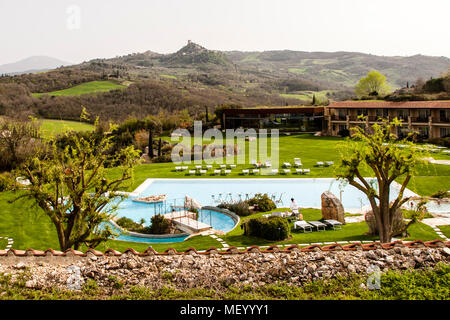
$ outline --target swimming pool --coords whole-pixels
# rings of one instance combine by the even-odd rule
[[[342,202],[345,209],[358,209],[369,204],[367,197],[360,191],[354,187],[349,185],[343,185],[335,179],[330,178],[270,179],[262,179],[150,179],[146,181],[144,187],[140,189],[140,196],[147,196],[157,194],[167,194],[167,199],[182,199],[187,195],[193,198],[199,202],[204,206],[209,205],[216,205],[223,200],[228,201],[250,198],[257,193],[267,193],[275,199],[278,207],[289,207],[291,198],[294,198],[300,207],[315,208],[321,208],[321,194],[325,191],[330,191],[335,194],[338,198],[342,197]],[[398,195],[398,187],[392,186],[390,195],[391,199]],[[135,206],[136,210],[139,210],[139,206]]]

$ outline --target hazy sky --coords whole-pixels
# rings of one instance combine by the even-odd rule
[[[130,53],[150,50],[162,53],[174,52],[191,40],[209,49],[255,51],[286,49],[308,51],[356,51],[381,55],[409,55],[420,54],[450,57],[450,0],[271,0],[86,0],[0,0],[0,64],[12,62],[34,55],[46,55],[76,63],[95,58],[107,58]]]

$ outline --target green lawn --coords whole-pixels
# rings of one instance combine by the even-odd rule
[[[438,227],[447,238],[450,238],[450,225],[446,225],[442,226],[438,226]]]
[[[32,248],[38,250],[45,250],[49,248],[58,249],[59,245],[54,227],[49,218],[44,214],[40,208],[33,206],[33,201],[23,199],[16,202],[10,203],[18,194],[11,192],[1,192],[0,197],[0,236],[6,236],[14,239],[13,248],[18,249]],[[222,237],[229,245],[238,247],[255,245],[292,244],[338,241],[376,240],[376,237],[364,235],[368,230],[367,225],[363,222],[343,226],[342,230],[316,232],[304,234],[296,231],[292,233],[292,238],[284,241],[276,242],[250,237],[243,236],[243,230],[238,225],[233,231]],[[102,252],[109,247],[122,252],[129,247],[142,252],[150,246],[160,252],[172,247],[178,251],[183,251],[190,247],[194,247],[198,250],[203,250],[211,247],[222,248],[221,244],[216,240],[208,236],[196,236],[181,243],[161,244],[148,244],[111,240],[96,248]],[[409,228],[411,235],[407,240],[417,239],[430,240],[439,238],[432,228],[420,223]],[[306,220],[317,220],[321,219],[320,209],[304,209],[303,213]],[[264,212],[241,219],[241,223],[251,217],[261,216]],[[85,251],[86,247],[81,249]]]
[[[0,239],[0,250],[4,250],[6,247],[8,243],[7,239],[2,239],[4,238]]]
[[[23,249],[31,247],[35,249],[59,248],[55,231],[53,226],[39,208],[33,207],[31,201],[21,200],[12,204],[8,203],[15,195],[11,192],[2,192],[0,196],[0,236],[8,236],[14,238],[14,248]],[[280,136],[280,163],[287,162],[293,163],[294,157],[300,157],[305,168],[311,168],[311,175],[299,176],[295,175],[257,176],[257,178],[282,177],[335,177],[335,167],[322,168],[314,167],[316,161],[333,161],[337,164],[340,159],[335,147],[343,139],[335,137],[316,137],[306,134],[300,135]],[[306,234],[294,232],[291,239],[277,243],[279,244],[293,244],[318,242],[362,240],[372,240],[376,238],[365,235],[367,228],[366,223],[357,223],[344,226],[342,230],[334,231],[315,232],[311,234]],[[429,195],[439,190],[450,190],[450,166],[428,164],[418,169],[418,176],[413,179],[409,185],[410,189],[422,195]],[[133,180],[128,182],[124,188],[129,191],[133,190],[148,178],[194,178],[181,172],[175,172],[173,163],[154,163],[135,167]],[[200,250],[213,246],[220,247],[220,243],[209,237],[197,236],[182,243],[174,244],[156,244],[152,246],[160,252],[169,247],[173,247],[178,250],[184,250],[192,246]],[[268,245],[275,243],[242,236],[243,231],[239,227],[222,238],[229,244],[235,246]],[[439,237],[430,227],[420,223],[411,227],[411,239],[431,240]],[[145,250],[149,244],[114,241],[110,241],[98,249],[110,247],[120,251],[132,247],[139,251]],[[227,178],[233,178],[254,177],[239,175],[242,169],[252,167],[247,155],[245,164],[238,165]],[[320,210],[309,209],[304,212],[306,220],[320,220]],[[55,128],[65,122],[56,122],[48,120],[46,125]],[[117,168],[109,170],[109,175],[115,176],[120,172]],[[62,130],[61,128],[47,131],[49,135]],[[193,176],[204,178],[214,178],[218,176]],[[84,125],[73,121],[73,125]],[[365,171],[364,175],[370,175],[370,171]],[[247,141],[245,150],[249,150]],[[164,138],[170,140],[169,136]]]
[[[60,96],[73,96],[93,93],[98,92],[105,92],[117,89],[125,88],[126,86],[110,81],[90,81],[92,82],[87,82],[70,88],[56,91],[44,93],[33,93],[33,96],[39,97],[43,95]]]
[[[59,134],[61,134],[67,131],[90,131],[94,130],[94,126],[88,123],[82,122],[72,121],[60,120],[42,119],[41,122],[41,126],[42,134],[44,138],[49,138]]]
[[[252,169],[248,153],[249,147],[249,142],[245,143],[246,158],[246,164],[238,164],[236,168],[232,170],[232,173],[226,176],[220,176],[220,178],[268,178],[272,177],[281,178],[331,178],[336,176],[336,167],[340,160],[336,145],[344,139],[337,137],[315,137],[310,134],[297,134],[299,135],[280,136],[279,141],[279,163],[290,162],[292,165],[295,157],[300,157],[304,168],[312,169],[309,175],[303,175],[289,174],[245,176],[241,175],[242,169]],[[444,165],[424,164],[418,168],[416,175],[411,181],[408,186],[412,191],[424,196],[428,196],[440,190],[450,190],[450,166]],[[154,164],[140,165],[135,168],[135,172],[134,181],[129,184],[129,191],[133,190],[147,178],[217,178],[218,176],[209,175],[203,176],[189,176],[184,172],[176,172],[175,169],[176,164],[170,163],[156,163]],[[315,167],[316,161],[333,161],[336,165],[331,167]],[[270,139],[260,139],[260,143],[266,143],[269,148],[269,157],[270,155]],[[361,170],[365,177],[374,175],[368,170]],[[166,141],[177,142],[169,137],[163,137]],[[111,175],[117,174],[117,169],[110,170]],[[204,144],[209,144],[211,141],[203,141]],[[265,161],[265,159],[254,159],[260,161]],[[216,164],[212,166],[216,168],[220,166]],[[403,179],[398,179],[399,183]],[[189,167],[194,168],[191,164]],[[292,172],[296,171],[291,169]]]

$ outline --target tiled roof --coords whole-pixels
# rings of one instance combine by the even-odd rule
[[[122,253],[112,249],[108,249],[103,253],[93,249],[88,249],[85,253],[71,249],[69,249],[64,252],[49,249],[42,251],[30,249],[24,250],[8,249],[10,250],[0,250],[0,256],[14,256],[18,257],[33,256],[38,257],[42,256],[85,257],[89,254],[97,256],[121,256],[125,254],[130,254],[138,256],[163,255],[181,255],[194,253],[208,255],[212,253],[223,254],[240,254],[252,252],[270,253],[279,252],[286,252],[299,251],[303,252],[324,251],[338,251],[342,250],[347,251],[365,250],[363,251],[382,249],[388,250],[396,247],[419,248],[423,248],[450,247],[450,241],[445,242],[441,240],[425,241],[419,240],[408,242],[397,241],[383,244],[379,242],[367,243],[354,243],[346,245],[334,244],[324,246],[316,245],[310,245],[305,247],[301,247],[297,245],[293,245],[283,248],[275,245],[267,247],[263,249],[258,246],[254,246],[241,250],[235,247],[230,247],[225,250],[221,250],[214,247],[202,251],[198,251],[194,248],[189,248],[182,252],[177,252],[174,248],[169,248],[163,252],[158,252],[151,247],[142,252],[138,252],[131,248],[127,249]]]
[[[363,100],[359,101],[346,101],[334,102],[330,103],[329,108],[450,108],[450,100],[430,101],[404,101],[400,102],[384,101],[379,100],[375,101],[366,101]]]

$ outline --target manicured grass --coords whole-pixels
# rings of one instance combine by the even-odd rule
[[[336,177],[336,167],[340,161],[340,156],[335,146],[344,139],[337,137],[315,137],[310,134],[297,134],[299,135],[280,136],[279,141],[279,163],[290,162],[292,165],[295,157],[301,158],[304,168],[312,169],[309,175],[302,175],[292,174],[295,170],[291,168],[291,174],[286,175],[281,174],[273,175],[241,175],[242,169],[252,169],[251,160],[249,156],[249,142],[246,142],[245,147],[246,156],[245,158],[246,164],[237,164],[236,169],[233,169],[231,174],[219,178],[269,178],[273,177],[282,178],[307,178],[326,177],[331,178]],[[450,190],[450,166],[429,164],[424,164],[418,168],[416,175],[409,183],[408,188],[420,195],[428,196],[440,190]],[[189,176],[184,172],[175,172],[175,166],[181,164],[165,163],[154,163],[156,164],[140,165],[135,168],[135,174],[134,181],[129,186],[129,190],[133,190],[147,178],[216,178],[219,176],[213,176],[209,174],[201,176]],[[326,167],[315,167],[317,161],[333,161],[336,166]],[[268,154],[270,157],[270,139],[260,139],[259,143],[266,143],[269,149]],[[363,176],[373,176],[373,173],[366,169],[362,170]],[[173,142],[180,142],[164,136],[163,139]],[[117,169],[111,169],[111,175],[118,173]],[[233,163],[233,157],[229,157],[227,161],[232,160],[228,163]],[[213,164],[213,168],[218,168],[219,164]],[[209,144],[211,141],[203,141],[204,144]],[[265,161],[265,159],[254,159],[252,160]],[[194,168],[192,163],[189,168]],[[404,179],[398,179],[399,183]]]
[[[372,236],[366,235],[368,228],[365,222],[347,224],[343,226],[341,230],[328,230],[319,232],[315,231],[311,233],[304,233],[300,231],[293,230],[293,222],[291,225],[292,237],[287,240],[275,242],[253,237],[244,236],[244,230],[239,226],[250,218],[258,217],[266,213],[259,213],[251,216],[241,218],[240,225],[233,230],[222,237],[228,244],[238,247],[242,246],[261,245],[270,245],[275,244],[279,245],[290,244],[297,244],[323,242],[348,241],[367,241],[371,240],[375,241],[379,239],[378,236]],[[439,238],[437,234],[428,226],[422,223],[418,223],[411,226],[408,230],[411,236],[405,240],[421,239],[422,240],[433,240]],[[320,209],[303,209],[302,212],[304,220],[309,221],[319,220],[322,218]],[[279,208],[273,211],[280,211],[284,210]]]
[[[21,193],[8,192],[0,192],[0,235],[14,238],[13,248],[18,249],[32,248],[38,250],[45,250],[49,248],[60,249],[55,229],[49,218],[44,214],[40,208],[33,205],[33,201],[24,199],[11,203],[9,202]],[[284,241],[275,242],[262,239],[244,236],[240,225],[226,235],[221,237],[230,245],[238,247],[256,245],[272,245],[295,244],[337,241],[376,240],[377,237],[364,235],[368,230],[367,225],[363,222],[344,225],[342,230],[331,230],[310,233],[292,232],[292,238]],[[180,243],[156,244],[139,243],[111,240],[96,248],[103,251],[110,247],[119,251],[123,251],[128,248],[133,248],[138,251],[143,251],[150,246],[160,252],[172,247],[178,251],[184,251],[190,247],[194,247],[198,250],[204,250],[210,247],[222,248],[221,244],[216,240],[208,236],[197,236]],[[428,226],[420,223],[409,228],[411,236],[407,239],[433,240],[438,238],[437,234]],[[320,220],[322,216],[319,209],[303,209],[304,220]],[[266,213],[259,213],[241,219],[241,223],[250,218],[261,216]]]
[[[67,131],[90,131],[94,130],[94,126],[90,124],[83,122],[60,120],[43,119],[41,122],[41,126],[42,134],[44,138],[49,138],[63,133]]]
[[[7,239],[2,239],[4,238],[0,239],[0,250],[4,250],[6,247],[8,243]]]
[[[33,93],[33,96],[39,97],[43,95],[58,96],[73,96],[93,93],[98,92],[105,92],[117,89],[125,88],[125,86],[111,81],[93,81],[87,82],[70,88],[51,92],[43,93]]]
[[[450,225],[445,225],[441,226],[438,226],[438,227],[447,238],[450,238]]]
[[[32,248],[38,250],[45,250],[49,248],[59,250],[59,244],[55,228],[49,219],[39,207],[33,206],[33,200],[22,199],[12,203],[9,202],[21,193],[7,192],[0,192],[0,236],[6,236],[14,239],[13,249],[23,249]],[[196,236],[181,243],[161,244],[150,244],[129,242],[112,240],[96,248],[103,251],[109,248],[122,251],[128,248],[133,248],[138,251],[143,251],[151,246],[158,251],[163,251],[168,248],[172,247],[179,251],[183,251],[190,247],[194,247],[198,249],[206,249],[212,246],[219,248],[221,247],[219,242],[208,236]]]

